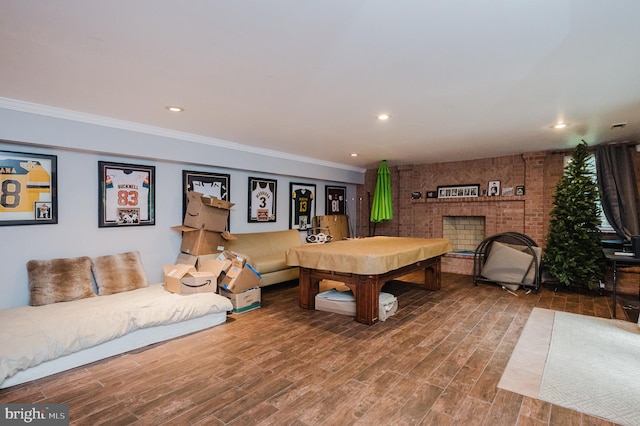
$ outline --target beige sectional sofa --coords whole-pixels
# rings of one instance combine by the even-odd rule
[[[259,285],[263,287],[268,285],[299,279],[299,267],[291,267],[286,264],[286,253],[289,248],[299,246],[303,244],[302,235],[299,230],[291,229],[291,230],[237,234],[233,234],[237,239],[228,242],[225,249],[233,251],[244,256],[249,264],[261,274],[262,278]]]

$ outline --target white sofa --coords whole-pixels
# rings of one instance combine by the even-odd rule
[[[163,284],[145,284],[136,284],[137,288],[123,290],[112,294],[94,295],[63,301],[0,310],[0,388],[5,388],[60,372],[142,347],[221,324],[226,321],[227,313],[233,309],[230,300],[215,293],[202,293],[190,295],[178,295],[165,290]],[[34,273],[29,267],[31,297],[37,285]],[[64,274],[57,276],[59,288],[65,278]],[[96,277],[102,278],[99,269],[93,269]],[[117,268],[110,271],[115,277],[118,273]],[[73,262],[74,267],[87,262]],[[90,264],[94,266],[99,263],[92,259]],[[113,269],[113,263],[106,265]],[[126,270],[122,276],[129,276]]]

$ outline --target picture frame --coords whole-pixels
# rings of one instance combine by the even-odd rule
[[[316,195],[316,184],[299,183],[291,182],[290,185],[289,207],[290,215],[290,229],[307,230],[312,228],[312,219],[315,215],[316,209],[316,205],[315,201]]]
[[[186,209],[188,200],[187,193],[190,191],[198,192],[208,196],[212,196],[226,201],[230,201],[230,174],[225,174],[210,172],[183,170],[182,174],[183,194],[183,200],[182,204],[183,210],[183,218],[186,213]]]
[[[524,196],[525,194],[525,186],[523,185],[518,185],[517,187],[516,185],[515,195],[518,196]]]
[[[57,178],[57,156],[53,155],[5,151],[0,151],[0,226],[48,224],[58,224]]]
[[[437,198],[457,198],[478,197],[480,192],[480,184],[466,184],[462,185],[457,185],[437,186]]]
[[[108,227],[155,226],[155,166],[98,161],[98,180],[99,184],[98,199],[98,224],[100,228]]]
[[[500,195],[501,191],[500,190],[501,185],[501,181],[497,180],[493,180],[488,182],[488,186],[487,193],[488,196],[496,196]]]
[[[512,187],[504,187],[503,189],[502,187],[501,195],[504,196],[513,196],[514,194],[514,188]]]
[[[248,177],[248,223],[261,222],[276,222],[277,192],[277,181],[273,179],[260,178],[254,177]]]
[[[346,215],[346,186],[325,185],[325,215]]]

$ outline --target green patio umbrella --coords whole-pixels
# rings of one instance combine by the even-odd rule
[[[372,204],[370,216],[370,222],[377,223],[393,219],[393,212],[390,174],[386,160],[383,160],[378,169],[377,181]],[[374,235],[375,233],[375,224],[374,226]]]

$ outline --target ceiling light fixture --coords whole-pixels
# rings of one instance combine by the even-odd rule
[[[563,129],[567,127],[569,125],[566,123],[560,122],[551,126],[552,128],[557,129]]]
[[[389,114],[383,113],[375,116],[376,119],[380,121],[385,121],[390,119],[391,117]]]
[[[356,153],[351,153],[350,156],[352,157],[356,157],[359,155]]]
[[[185,108],[177,106],[167,106],[166,109],[171,112],[182,112],[186,109]]]

